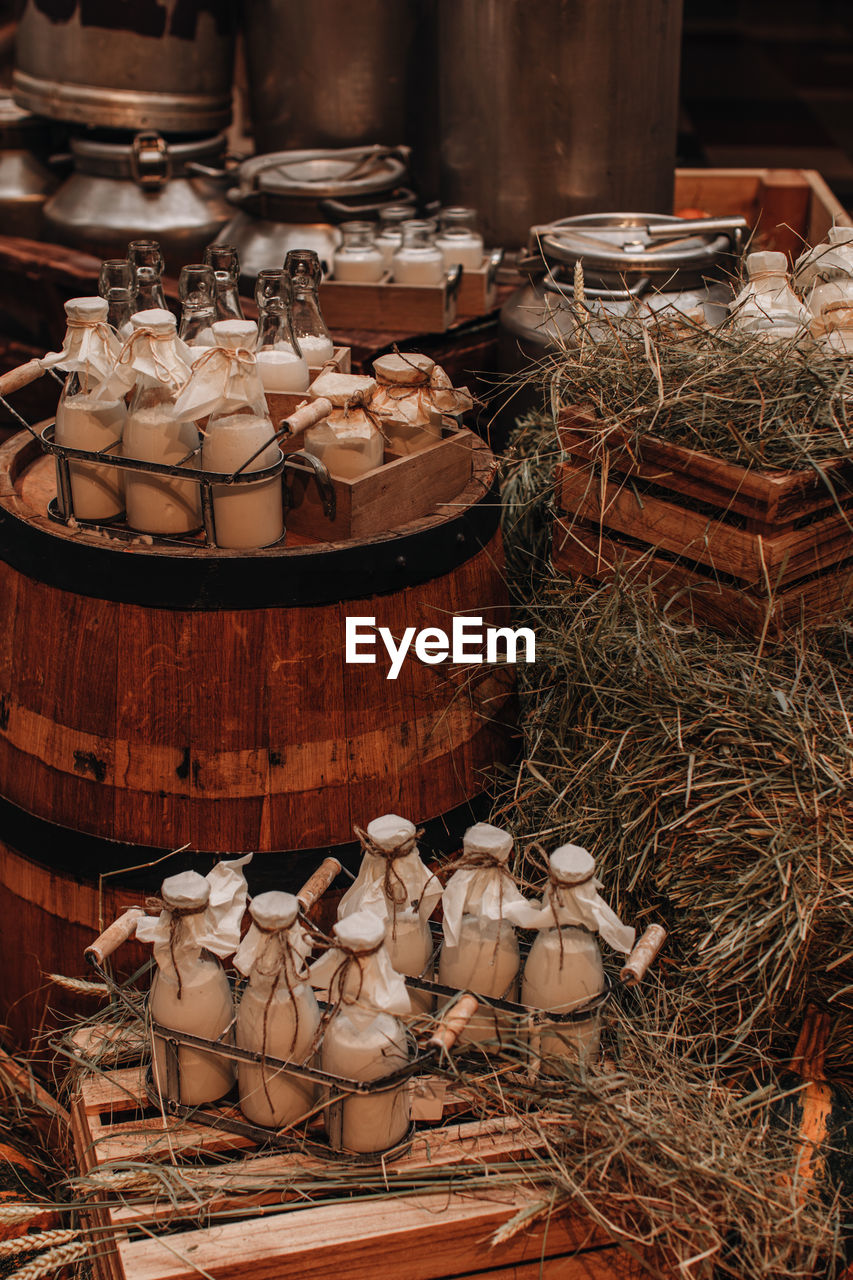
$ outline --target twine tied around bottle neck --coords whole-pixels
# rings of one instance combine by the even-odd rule
[[[290,975],[290,962],[293,956],[293,952],[287,937],[290,926],[282,928],[265,928],[253,920],[253,927],[268,938],[274,939],[278,947],[278,961],[273,961],[273,967],[265,970],[258,961],[253,967],[260,976],[273,978],[264,1006],[262,1028],[261,1059],[260,1064],[262,1085],[267,1102],[272,1113],[274,1108],[267,1081],[266,1065],[269,1015],[278,989],[283,981],[288,993],[294,1014],[293,1032],[290,1045],[285,1056],[289,1059],[295,1049],[299,1032],[299,1009]]]
[[[146,908],[169,912],[170,916],[169,927],[169,940],[168,944],[171,962],[177,978],[177,997],[179,1001],[182,997],[182,977],[176,959],[175,950],[183,930],[183,923],[184,919],[191,916],[203,914],[207,909],[208,903],[201,907],[185,908],[172,907],[159,897],[154,897],[146,900]]]
[[[381,417],[375,410],[370,407],[370,394],[363,391],[356,391],[346,399],[342,408],[345,420],[349,418],[350,413],[361,412],[381,435],[385,442],[389,443],[389,438],[383,426]]]
[[[560,880],[553,870],[543,846],[535,841],[524,851],[527,856],[534,852],[540,855],[540,865],[547,877],[545,897],[554,917],[554,926],[557,931],[560,954],[560,970],[563,966],[565,950],[562,929],[558,920],[558,910],[567,908],[563,896],[564,892],[573,890],[595,879],[595,868],[584,877],[570,884]],[[593,932],[582,924],[574,926],[587,933]]]
[[[366,830],[356,825],[353,830],[362,847],[362,851],[384,860],[383,891],[386,898],[392,905],[392,938],[396,939],[396,924],[397,908],[405,905],[408,895],[408,889],[394,864],[400,859],[407,856],[413,852],[425,832],[421,827],[388,850],[372,839]],[[403,896],[398,897],[398,890]]]
[[[104,342],[108,343],[111,339],[115,338],[115,333],[106,320],[87,320],[75,318],[69,318],[65,321],[67,330],[88,330],[98,335]]]
[[[150,351],[156,374],[161,382],[177,386],[182,385],[173,370],[159,358],[156,347],[158,343],[169,343],[174,344],[176,340],[176,332],[170,331],[166,333],[157,332],[153,329],[144,327],[136,330],[127,338],[116,359],[116,367],[131,364],[135,347],[141,340],[145,339],[151,344]]]

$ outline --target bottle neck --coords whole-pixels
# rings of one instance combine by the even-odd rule
[[[211,327],[217,318],[213,304],[195,305],[185,303],[182,314],[179,330],[180,339],[189,345],[198,344],[200,338],[204,338],[203,345],[214,346],[214,337]]]
[[[237,283],[229,276],[221,278],[217,275],[216,286],[215,313],[217,321],[232,319],[244,319]]]
[[[299,339],[303,336],[314,336],[324,338],[331,341],[330,334],[321,314],[315,288],[294,290],[292,308],[292,325],[295,336]]]
[[[300,355],[295,337],[290,316],[284,307],[263,307],[258,314],[258,337],[256,351],[265,348],[286,347],[294,350],[295,354]]]

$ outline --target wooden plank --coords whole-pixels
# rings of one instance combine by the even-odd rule
[[[497,295],[496,280],[496,269],[490,265],[487,256],[478,268],[464,268],[459,286],[457,298],[457,315],[459,319],[467,319],[486,314],[495,307]]]
[[[598,1249],[586,1250],[581,1253],[547,1258],[543,1260],[469,1272],[465,1276],[453,1277],[449,1280],[643,1280],[649,1276],[648,1268],[617,1247],[604,1246]]]
[[[265,1217],[255,1223],[229,1223],[208,1229],[118,1244],[127,1280],[197,1280],[200,1267],[214,1280],[327,1280],[330,1275],[344,1272],[350,1280],[375,1280],[379,1266],[383,1274],[405,1276],[407,1280],[427,1280],[481,1269],[484,1262],[492,1267],[568,1253],[602,1243],[599,1235],[586,1224],[562,1213],[499,1246],[489,1246],[489,1237],[520,1210],[540,1201],[536,1191],[519,1188],[515,1192],[497,1191],[491,1196],[434,1194],[364,1202],[356,1210],[347,1204],[325,1205]]]

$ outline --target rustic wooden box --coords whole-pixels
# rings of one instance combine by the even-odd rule
[[[470,480],[473,467],[472,449],[477,439],[469,430],[463,429],[450,432],[417,454],[397,455],[386,449],[386,462],[354,480],[333,478],[338,507],[334,521],[326,518],[316,485],[310,478],[293,475],[291,482],[291,505],[286,514],[286,530],[319,541],[341,541],[379,534],[434,513],[441,504],[452,502]],[[294,443],[298,448],[300,438],[296,437]]]
[[[497,271],[503,259],[503,250],[487,251],[479,268],[464,268],[459,286],[457,304],[457,314],[459,319],[466,319],[482,315],[494,309],[497,302]]]
[[[416,285],[398,284],[387,278],[377,283],[339,282],[332,279],[323,283],[320,293],[320,304],[325,319],[330,328],[346,330],[419,333],[443,332],[456,321],[461,276],[447,276],[440,285]]]
[[[546,1215],[502,1245],[490,1246],[489,1237],[521,1210],[535,1207],[544,1193],[523,1180],[459,1192],[413,1190],[419,1173],[440,1168],[510,1167],[529,1154],[537,1139],[521,1135],[518,1120],[500,1118],[462,1123],[452,1117],[419,1132],[408,1154],[382,1165],[388,1196],[345,1202],[322,1189],[322,1182],[342,1166],[309,1152],[254,1154],[248,1140],[221,1130],[164,1116],[147,1102],[139,1062],[83,1079],[71,1107],[74,1153],[79,1173],[105,1175],[105,1188],[92,1191],[93,1208],[78,1204],[97,1242],[92,1257],[95,1280],[261,1280],[324,1280],[339,1273],[351,1280],[373,1280],[383,1274],[413,1280],[477,1277],[484,1280],[639,1280],[647,1271],[605,1237],[581,1212]],[[123,1200],[120,1183],[111,1188],[108,1177],[140,1166],[208,1167],[207,1195],[172,1198],[164,1190]],[[294,1177],[316,1184],[309,1202],[289,1189]],[[272,1187],[245,1189],[253,1174],[274,1182]],[[449,1109],[458,1113],[465,1108],[464,1090]],[[358,1194],[358,1170],[348,1165],[353,1191]],[[209,1225],[210,1210],[227,1215]]]
[[[679,598],[679,608],[689,608],[696,617],[734,629],[779,632],[787,623],[843,610],[853,598],[853,462],[844,458],[824,465],[836,493],[835,498],[815,471],[762,471],[729,464],[710,455],[626,430],[609,430],[605,437],[589,416],[569,409],[563,412],[559,425],[560,440],[570,458],[557,465],[553,558],[556,569],[607,581],[619,571],[651,584],[660,599]]]
[[[308,392],[299,393],[267,394],[266,398],[271,419],[276,425],[295,411],[296,408],[308,398]],[[351,370],[351,352],[348,346],[335,346],[332,359],[337,372],[348,374]],[[310,379],[309,386],[326,370],[312,369],[310,373]]]

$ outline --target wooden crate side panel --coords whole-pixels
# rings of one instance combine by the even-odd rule
[[[585,1223],[561,1214],[500,1246],[489,1247],[489,1237],[517,1212],[539,1199],[534,1190],[497,1191],[492,1197],[436,1194],[363,1203],[358,1206],[326,1205],[269,1216],[254,1223],[230,1223],[203,1231],[184,1232],[160,1238],[118,1244],[127,1280],[197,1280],[200,1267],[214,1280],[324,1280],[340,1272],[352,1280],[376,1280],[377,1273],[405,1276],[407,1280],[428,1280],[482,1270],[483,1261],[493,1266],[536,1262],[542,1256],[560,1255],[602,1243],[600,1236]]]

